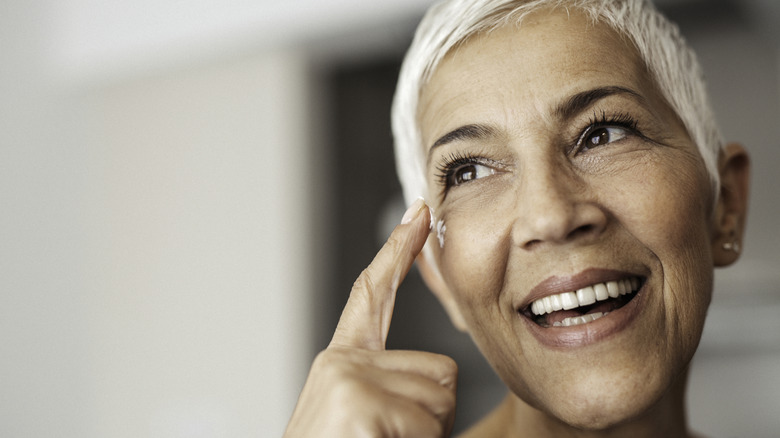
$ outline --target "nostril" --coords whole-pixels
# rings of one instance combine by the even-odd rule
[[[595,226],[591,224],[587,224],[576,228],[569,233],[568,238],[572,239],[573,238],[581,237],[586,236],[594,232]]]

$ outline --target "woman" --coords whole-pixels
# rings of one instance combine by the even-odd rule
[[[420,26],[401,73],[393,114],[399,172],[407,199],[424,196],[428,203],[414,202],[389,240],[355,284],[330,346],[317,357],[287,430],[287,436],[448,436],[455,406],[456,365],[447,358],[425,352],[383,351],[397,286],[427,241],[418,263],[423,277],[458,327],[467,332],[511,391],[495,410],[463,435],[476,437],[613,436],[652,437],[690,436],[683,408],[687,367],[696,349],[712,293],[713,267],[731,265],[738,257],[745,224],[749,169],[747,153],[737,144],[724,145],[712,118],[697,62],[676,31],[649,3],[641,1],[497,1],[461,0],[433,7]]]

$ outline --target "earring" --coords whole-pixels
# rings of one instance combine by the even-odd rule
[[[734,240],[733,242],[728,242],[723,244],[722,246],[723,250],[728,251],[732,251],[736,253],[740,253],[740,245],[738,240]]]

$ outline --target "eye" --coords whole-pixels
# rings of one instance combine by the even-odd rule
[[[480,154],[457,152],[443,158],[441,164],[437,166],[437,172],[436,176],[442,189],[442,193],[445,198],[451,188],[499,173],[504,167],[501,163]]]
[[[581,150],[585,149],[586,150],[624,139],[630,135],[630,131],[626,128],[618,126],[592,126],[584,132],[578,144],[578,149]]]
[[[459,166],[447,172],[447,186],[450,187],[457,186],[481,178],[492,175],[496,173],[495,169],[485,165],[476,163],[467,163]]]
[[[631,136],[642,136],[638,129],[638,124],[636,119],[629,113],[619,113],[608,115],[604,110],[599,114],[594,112],[589,124],[580,135],[572,152],[585,152],[591,149],[620,141]]]

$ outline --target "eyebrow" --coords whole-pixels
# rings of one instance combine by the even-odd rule
[[[562,120],[569,120],[584,111],[596,102],[609,96],[621,94],[627,94],[643,102],[645,101],[644,97],[630,89],[618,86],[606,86],[592,89],[578,93],[566,99],[555,108],[554,112],[557,117]]]
[[[430,161],[431,153],[434,149],[440,146],[457,141],[476,140],[483,140],[497,135],[496,130],[491,126],[480,124],[467,124],[447,133],[434,142],[428,152],[428,161]]]
[[[620,94],[627,94],[645,103],[645,98],[638,93],[630,89],[618,86],[606,86],[588,90],[572,95],[556,106],[553,113],[561,120],[569,120],[582,112],[591,106],[596,102],[607,97]],[[428,152],[428,162],[430,162],[433,150],[437,147],[457,141],[476,140],[482,140],[497,136],[498,132],[495,128],[488,125],[480,124],[467,124],[447,133],[434,142]]]
[[[448,133],[441,137],[433,144],[432,148],[456,141],[473,140],[483,139],[495,135],[495,130],[490,126],[478,124],[470,124],[458,128]]]

